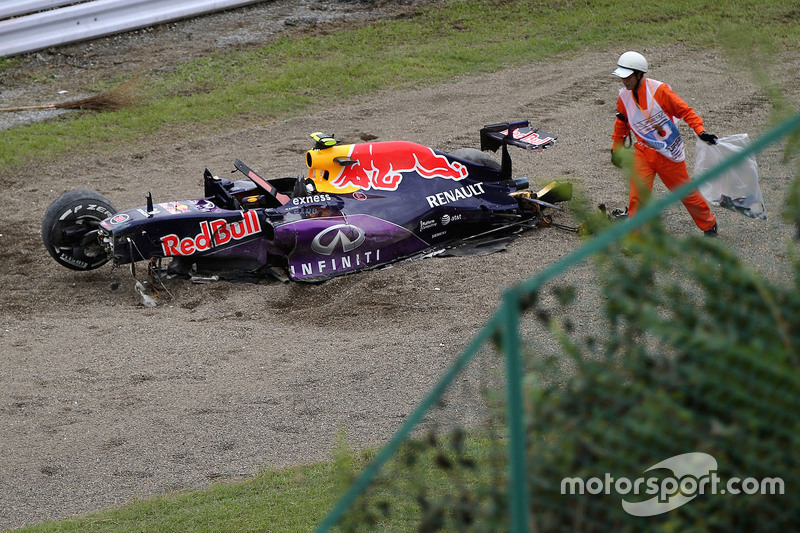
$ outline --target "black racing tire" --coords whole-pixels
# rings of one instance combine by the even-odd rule
[[[110,257],[97,238],[98,227],[101,221],[116,214],[116,210],[109,200],[99,193],[89,190],[73,190],[59,197],[47,208],[42,223],[42,236],[45,247],[51,256],[60,264],[70,269],[83,271],[96,269],[108,262]]]
[[[501,164],[490,155],[477,149],[471,148],[460,148],[452,153],[453,156],[497,170],[501,169]]]

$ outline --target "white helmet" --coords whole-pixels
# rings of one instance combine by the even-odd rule
[[[617,69],[613,71],[613,74],[621,78],[626,78],[636,71],[646,73],[648,66],[647,61],[644,56],[639,53],[632,51],[628,51],[621,55],[617,63]]]

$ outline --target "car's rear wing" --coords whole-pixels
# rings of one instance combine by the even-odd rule
[[[500,179],[511,179],[511,160],[507,150],[507,145],[512,145],[532,151],[540,151],[553,145],[557,137],[530,126],[528,121],[515,121],[517,122],[501,123],[484,126],[480,131],[481,151],[489,150],[494,151],[502,147],[502,153]]]

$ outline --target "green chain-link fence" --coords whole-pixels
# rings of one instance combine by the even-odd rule
[[[800,526],[800,464],[800,260],[794,263],[795,282],[791,288],[776,286],[751,272],[715,239],[669,237],[656,221],[664,209],[678,202],[691,189],[718,176],[772,144],[800,132],[800,115],[796,115],[686,186],[644,206],[634,219],[613,223],[572,253],[523,283],[504,292],[502,305],[388,442],[359,475],[316,530],[325,533],[338,524],[345,530],[573,531],[658,529],[709,531],[795,530]],[[505,363],[504,398],[488,395],[485,402],[505,420],[421,437],[412,432],[442,400],[458,375],[489,346],[502,353]],[[564,271],[593,258],[599,293],[592,296],[605,321],[598,335],[572,321],[570,309],[577,304],[582,288],[553,285]],[[558,344],[558,353],[544,354],[542,345]],[[680,512],[665,512],[693,499]]]

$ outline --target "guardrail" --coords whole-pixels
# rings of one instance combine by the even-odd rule
[[[9,56],[128,31],[212,12],[258,3],[265,0],[172,0],[168,2],[161,0],[94,0],[78,4],[73,0],[13,0],[0,6],[0,22],[0,57]]]
[[[30,14],[66,5],[80,3],[75,0],[9,0],[0,5],[0,20],[21,15]]]

